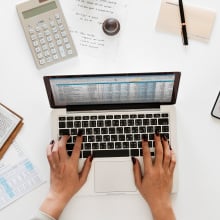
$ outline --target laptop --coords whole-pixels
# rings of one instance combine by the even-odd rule
[[[138,193],[134,181],[133,172],[132,155],[140,161],[143,172],[143,162],[141,140],[144,133],[148,138],[152,159],[155,157],[154,140],[153,140],[156,129],[167,137],[173,149],[177,152],[176,131],[175,104],[177,97],[181,72],[152,72],[150,73],[122,73],[100,74],[44,76],[44,81],[50,105],[52,109],[52,138],[56,140],[60,136],[66,134],[71,134],[66,147],[68,155],[71,155],[77,133],[81,129],[83,133],[83,142],[80,156],[79,169],[81,169],[86,158],[90,155],[94,157],[91,170],[86,183],[78,194],[85,195],[128,194],[134,194]],[[177,192],[177,176],[178,168],[176,168],[174,174],[173,193]]]

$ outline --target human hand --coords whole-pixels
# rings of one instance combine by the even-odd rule
[[[48,194],[41,206],[40,210],[54,218],[57,219],[72,196],[76,194],[86,181],[89,172],[91,167],[92,156],[88,157],[85,162],[83,169],[79,174],[78,169],[78,165],[81,147],[82,141],[82,136],[78,135],[76,139],[72,154],[70,157],[67,155],[66,148],[66,143],[70,136],[64,135],[66,136],[62,136],[60,140],[55,142],[53,140],[50,144],[47,149],[47,156],[50,167],[50,189]]]
[[[144,135],[142,142],[143,154],[144,170],[143,177],[142,175],[139,161],[135,158],[131,158],[134,164],[134,174],[135,182],[136,186],[143,197],[147,202],[152,212],[153,218],[156,220],[162,220],[166,219],[173,220],[175,219],[171,204],[171,200],[170,196],[172,188],[174,168],[175,168],[176,160],[174,152],[171,149],[167,140],[165,136],[160,137],[159,133],[156,133],[154,137],[155,149],[155,160],[151,160],[150,151],[147,140]]]

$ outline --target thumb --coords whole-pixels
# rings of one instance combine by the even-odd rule
[[[93,157],[91,156],[89,156],[86,160],[83,167],[81,172],[80,173],[80,178],[79,180],[81,185],[82,185],[86,182],[89,172],[91,168]]]
[[[139,192],[141,188],[142,178],[141,170],[139,161],[135,158],[133,157],[132,158],[133,166],[134,178],[136,187],[139,189]]]

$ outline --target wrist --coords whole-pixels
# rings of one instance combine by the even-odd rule
[[[41,211],[56,219],[58,219],[62,212],[68,202],[66,199],[59,198],[59,196],[57,196],[51,193],[48,193],[48,194],[41,205],[40,210]]]
[[[158,204],[154,206],[150,206],[152,213],[153,219],[156,220],[165,220],[163,219],[175,220],[175,217],[171,203],[171,202],[164,203],[162,202],[163,203],[158,203]]]

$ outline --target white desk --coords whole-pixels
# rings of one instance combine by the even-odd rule
[[[220,175],[219,171],[220,163],[220,146],[219,142],[220,121],[211,117],[210,112],[220,87],[220,74],[219,45],[220,33],[219,29],[220,23],[219,15],[220,11],[220,4],[218,0],[190,0],[186,2],[212,8],[217,10],[217,16],[210,42],[206,44],[190,40],[187,48],[183,47],[180,37],[155,32],[154,28],[160,5],[159,1],[148,0],[128,1],[128,11],[127,24],[124,30],[119,50],[119,56],[116,62],[102,60],[81,56],[77,59],[70,60],[42,71],[36,69],[22,30],[15,8],[16,0],[3,1],[0,10],[1,17],[0,24],[1,29],[0,40],[1,49],[0,54],[1,61],[0,66],[0,101],[20,114],[24,117],[24,126],[19,135],[19,139],[28,155],[48,181],[49,169],[45,152],[46,147],[50,140],[50,110],[42,78],[43,75],[52,74],[92,73],[169,71],[176,70],[183,72],[176,107],[178,124],[177,128],[178,138],[179,191],[173,202],[176,215],[178,220],[215,220],[220,219]],[[60,219],[65,220],[71,219],[78,220],[92,219],[97,220],[119,220],[124,219],[131,220],[136,219],[141,220],[152,219],[148,207],[144,201],[138,196],[105,196],[107,197],[73,198],[64,211]],[[37,189],[0,211],[0,219],[28,219],[33,212],[38,208],[48,189],[48,182]],[[208,137],[204,138],[207,131]]]

